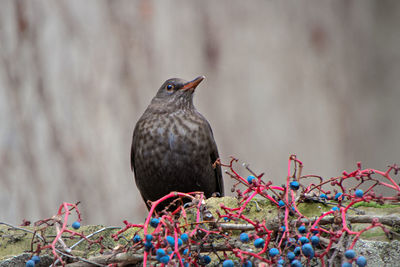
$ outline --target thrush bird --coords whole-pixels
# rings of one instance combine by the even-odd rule
[[[220,196],[224,195],[222,174],[220,165],[212,166],[219,156],[217,148],[210,125],[206,119],[197,111],[193,104],[193,97],[195,89],[205,77],[201,76],[189,82],[182,79],[175,78],[165,81],[137,123],[134,129],[131,151],[131,167],[134,172],[136,184],[148,208],[150,207],[147,201],[154,201],[173,191],[186,192],[202,191],[208,199],[215,193]],[[166,205],[162,205],[156,210],[160,211]]]

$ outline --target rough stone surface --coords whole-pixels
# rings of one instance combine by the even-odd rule
[[[354,248],[358,256],[363,255],[367,260],[368,266],[378,266],[393,267],[400,266],[400,242],[397,240],[390,242],[373,241],[363,240],[359,240]]]

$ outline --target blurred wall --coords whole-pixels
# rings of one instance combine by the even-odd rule
[[[400,101],[400,1],[264,1],[186,1],[4,1],[0,5],[0,220],[18,224],[24,219],[36,220],[53,216],[62,201],[81,201],[84,223],[121,224],[123,219],[140,222],[146,212],[134,183],[129,160],[131,136],[134,125],[163,81],[172,77],[189,79],[205,74],[206,79],[197,90],[195,104],[211,123],[223,162],[232,155],[248,163],[255,172],[266,172],[268,178],[279,184],[285,180],[287,160],[291,153],[296,153],[305,164],[304,174],[319,174],[327,178],[355,168],[356,161],[362,161],[365,167],[384,169],[389,164],[399,161]]]

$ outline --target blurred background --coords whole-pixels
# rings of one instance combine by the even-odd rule
[[[121,225],[123,220],[142,222],[146,211],[135,185],[129,159],[133,127],[162,83],[168,78],[179,77],[188,80],[204,74],[206,78],[197,89],[195,99],[196,107],[211,123],[223,163],[233,155],[250,164],[253,171],[266,173],[266,179],[280,185],[285,181],[288,156],[294,152],[305,165],[303,174],[319,174],[326,178],[340,175],[343,170],[355,170],[357,161],[363,162],[363,167],[385,169],[388,164],[400,163],[400,106],[400,1],[319,1],[240,1],[190,1],[186,0],[166,1],[11,1],[0,1],[0,220],[17,224],[25,219],[34,221],[52,216],[63,201],[73,202],[80,201],[84,223]],[[226,192],[230,192],[229,177],[225,176]]]

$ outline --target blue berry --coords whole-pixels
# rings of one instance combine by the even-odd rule
[[[133,238],[133,242],[136,243],[140,242],[141,241],[141,237],[139,235],[135,235]]]
[[[269,250],[269,254],[272,258],[273,257],[279,254],[280,253],[278,249],[276,248],[272,248]]]
[[[317,226],[313,228],[314,229],[310,231],[314,234],[318,234],[320,232],[316,229],[318,229],[318,226]]]
[[[284,207],[285,205],[284,201],[283,200],[279,200],[278,204],[280,208],[281,207]]]
[[[35,263],[36,264],[40,262],[40,257],[36,255],[34,255],[31,260],[33,260]]]
[[[188,253],[189,249],[188,251],[187,247],[185,250],[184,248],[183,255],[189,254]]]
[[[282,232],[285,232],[286,228],[285,226],[281,226],[280,229]]]
[[[320,240],[318,236],[312,236],[311,238],[311,242],[314,246],[319,244]]]
[[[306,227],[303,225],[301,225],[298,229],[299,232],[301,233],[305,233],[306,231]]]
[[[153,237],[151,234],[147,234],[146,237],[146,241],[152,241]]]
[[[153,247],[153,243],[152,245],[151,241],[146,241],[144,245],[145,246],[145,250],[148,251],[150,251]]]
[[[183,244],[183,242],[181,238],[178,238],[178,246],[182,246]]]
[[[211,257],[208,255],[204,255],[202,258],[203,263],[206,265],[210,263],[211,261]]]
[[[181,239],[184,241],[182,242],[187,242],[189,238],[188,234],[187,233],[183,233],[181,236]]]
[[[34,267],[35,266],[35,262],[32,260],[28,260],[26,263],[26,267]]]
[[[341,267],[352,267],[352,263],[348,262],[343,262],[345,263],[342,263]]]
[[[164,249],[158,248],[160,249],[157,249],[156,253],[158,256],[162,256],[166,255],[166,253]]]
[[[240,241],[245,243],[249,241],[249,237],[247,233],[241,233],[240,236]]]
[[[363,197],[364,192],[362,191],[364,190],[358,189],[355,191],[355,196],[360,198]]]
[[[295,259],[295,254],[292,252],[288,252],[287,255],[288,260],[291,261]]]
[[[254,246],[257,248],[263,248],[265,243],[264,239],[260,238],[256,239],[254,242]]]
[[[328,198],[326,194],[322,194],[321,193],[320,198],[325,199],[327,199]]]
[[[313,256],[314,252],[313,247],[309,244],[304,244],[302,247],[302,251],[305,256],[308,257]]]
[[[356,261],[356,263],[359,267],[363,267],[366,266],[367,262],[365,257],[361,256],[359,256]]]
[[[163,255],[165,256],[160,257],[160,262],[166,264],[170,261],[170,257],[167,255]]]
[[[301,248],[300,247],[296,247],[293,252],[294,252],[294,253],[297,257],[300,253]]]
[[[80,222],[76,221],[74,223],[73,221],[72,228],[77,229],[79,229],[81,225]]]
[[[352,259],[354,258],[356,254],[354,250],[349,250],[345,251],[345,257],[348,259]]]
[[[294,267],[302,267],[302,265],[300,261],[298,260],[294,260],[291,262],[291,266]]]
[[[160,220],[156,218],[152,218],[150,222],[150,225],[154,228],[156,228],[158,225],[160,221]]]
[[[282,259],[279,259],[277,263],[281,265],[284,265],[285,263],[284,259],[280,258]]]
[[[335,206],[335,207],[332,208],[333,211],[338,211],[339,209],[339,208]]]
[[[251,175],[250,174],[247,178],[248,183],[251,184],[256,180],[255,176]]]
[[[230,219],[231,218],[226,217],[222,218],[225,220],[223,221],[228,221],[229,223]]]
[[[290,181],[290,187],[291,189],[296,191],[297,190],[298,190],[300,186],[299,184],[300,183],[296,181],[292,181],[291,183]]]
[[[242,267],[252,267],[252,262],[248,260],[242,264]]]
[[[304,236],[303,236],[299,238],[299,241],[302,243],[300,244],[304,244],[309,243],[309,239]]]
[[[340,200],[344,200],[344,197],[342,197],[343,193],[339,192],[335,195],[334,199],[337,201],[340,199]]]
[[[170,236],[167,236],[166,239],[168,243],[170,246],[174,246],[175,245],[175,241],[174,237]]]
[[[234,267],[234,264],[232,260],[226,260],[224,261],[222,266],[225,267]]]

